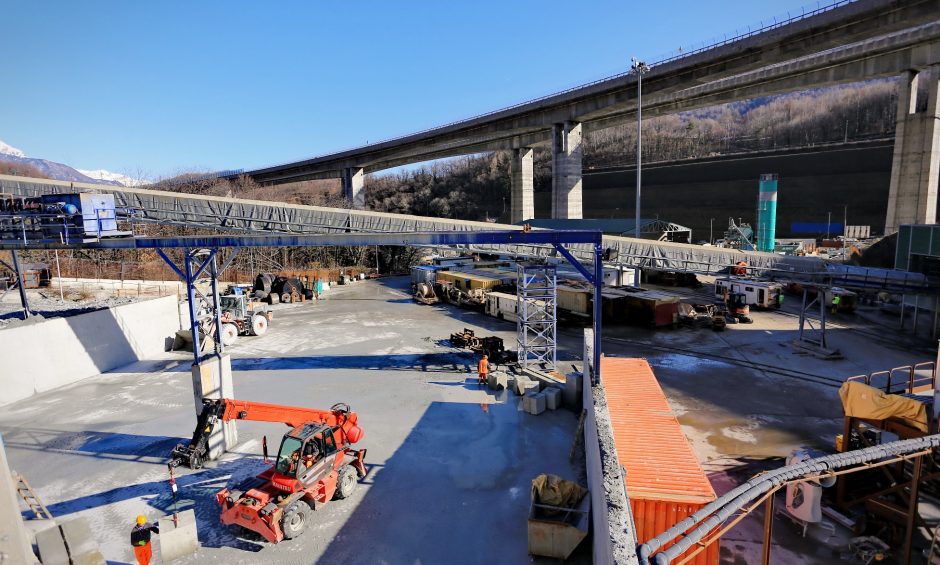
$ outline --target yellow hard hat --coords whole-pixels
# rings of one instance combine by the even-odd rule
[[[147,523],[147,519],[146,516],[142,515],[138,515],[136,519],[136,523],[139,525],[143,525]]]

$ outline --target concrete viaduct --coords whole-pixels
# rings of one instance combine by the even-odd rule
[[[739,100],[883,77],[899,77],[899,104],[885,233],[893,233],[900,224],[936,222],[940,160],[940,96],[940,3],[936,0],[857,0],[840,2],[711,47],[652,64],[643,81],[643,110],[646,116],[663,115]],[[245,172],[262,185],[328,178],[341,178],[345,196],[357,207],[364,206],[364,174],[398,166],[447,157],[491,151],[511,151],[511,216],[513,223],[534,217],[533,178],[533,147],[544,146],[552,149],[552,218],[582,218],[582,134],[635,119],[637,91],[636,75],[625,73],[536,100],[414,134],[314,158]]]

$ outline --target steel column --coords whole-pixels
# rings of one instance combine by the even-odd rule
[[[765,504],[764,517],[763,536],[762,557],[761,561],[762,565],[769,565],[772,545],[772,536],[774,512],[775,492],[772,492],[768,497]]]
[[[593,319],[594,347],[593,355],[594,357],[594,384],[600,384],[601,380],[601,366],[600,361],[601,357],[602,329],[602,297],[601,293],[603,284],[603,247],[599,243],[594,245],[594,299],[593,310],[594,314]]]
[[[912,544],[912,540],[915,524],[915,519],[918,513],[919,486],[924,456],[918,456],[913,463],[913,468],[912,477],[910,485],[910,494],[906,524],[905,538],[901,563],[907,564],[911,562]]]
[[[802,303],[800,308],[799,327],[799,331],[798,338],[801,342],[803,339],[804,325],[806,318],[805,312],[806,313],[808,293],[808,289],[804,288],[802,298]]]
[[[193,347],[194,365],[199,364],[200,358],[201,346],[199,336],[199,332],[198,313],[196,309],[196,295],[189,248],[184,250],[185,256],[184,260],[185,280],[187,289],[188,311],[189,309],[191,334]]]
[[[218,285],[218,274],[215,249],[210,256],[211,263],[209,267],[211,279],[210,282],[213,305],[213,313],[215,325],[214,350],[217,355],[221,355],[224,350],[224,344],[222,343],[221,318],[220,303]]]
[[[23,309],[24,319],[28,319],[31,315],[29,307],[24,283],[25,279],[22,273],[16,250],[11,250],[12,260],[16,278],[16,282],[20,297],[21,303]]]
[[[823,299],[819,301],[820,303],[820,328],[821,332],[820,343],[821,347],[825,348],[827,347],[826,336],[826,314],[829,305],[825,299],[825,294],[821,289],[817,290],[822,293]],[[819,298],[820,294],[817,294],[817,299]]]

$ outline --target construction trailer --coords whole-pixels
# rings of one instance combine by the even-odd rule
[[[743,294],[747,305],[759,308],[774,308],[779,307],[779,296],[783,293],[784,286],[778,282],[756,280],[743,278],[727,277],[715,280],[714,294],[716,299],[725,300],[730,294]]]
[[[609,323],[634,325],[654,328],[669,327],[675,326],[678,322],[679,297],[661,291],[640,289],[631,287],[605,288],[602,292],[604,320]]]
[[[556,286],[556,298],[558,313],[559,317],[564,320],[576,322],[589,323],[593,315],[593,300],[591,292],[581,286],[576,286],[572,284],[560,284]]]
[[[494,292],[486,293],[486,301],[484,307],[484,313],[488,315],[496,318],[513,322],[518,322],[519,318],[518,313],[518,295],[500,292]]]
[[[482,308],[484,304],[487,293],[498,288],[506,286],[500,279],[459,271],[443,271],[437,273],[437,284],[434,288],[441,298],[450,303],[473,308]]]

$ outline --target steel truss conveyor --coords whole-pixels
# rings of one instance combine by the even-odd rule
[[[312,206],[68,182],[0,175],[0,191],[23,196],[89,191],[113,194],[116,207],[128,212],[127,219],[132,223],[153,223],[214,230],[227,233],[304,235],[328,233],[383,233],[521,231],[520,226],[386,213],[340,208]],[[608,264],[710,275],[741,269],[752,275],[857,288],[856,281],[866,289],[881,289],[912,294],[932,292],[923,275],[880,269],[843,268],[816,257],[800,257],[604,235],[602,241],[604,260]],[[521,242],[499,243],[477,241],[458,245],[469,251],[503,253],[532,257],[558,257],[558,251],[552,245]],[[576,260],[591,266],[594,252],[590,244],[571,244],[566,248]]]

